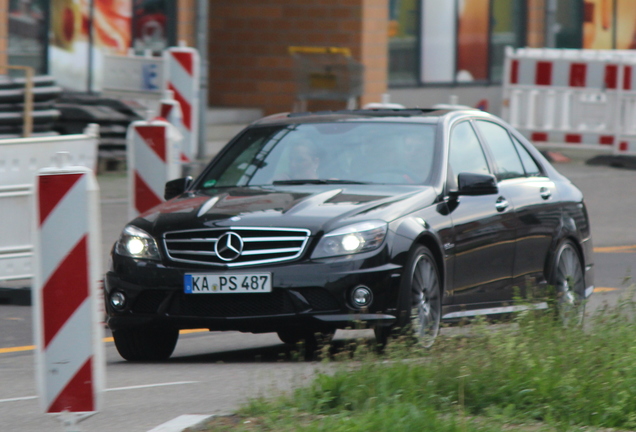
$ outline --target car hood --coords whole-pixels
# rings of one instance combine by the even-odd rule
[[[433,187],[426,186],[378,185],[304,185],[296,186],[248,187],[210,189],[202,191],[188,192],[156,207],[137,218],[133,223],[155,235],[168,231],[205,228],[249,226],[270,227],[306,228],[314,234],[321,231],[327,231],[352,223],[369,220],[382,220],[387,222],[433,203],[437,195]]]

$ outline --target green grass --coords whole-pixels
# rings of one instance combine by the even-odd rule
[[[363,345],[341,356],[354,359],[337,362],[334,372],[319,374],[310,385],[278,399],[255,399],[240,411],[235,424],[227,430],[210,425],[208,430],[284,431],[301,429],[311,431],[455,431],[548,430],[595,430],[602,428],[636,429],[636,307],[632,301],[623,301],[615,308],[606,308],[588,320],[584,326],[563,327],[550,312],[531,311],[518,315],[512,323],[494,326],[483,322],[472,323],[468,335],[441,337],[431,350],[418,349],[404,340],[391,344],[381,357]]]

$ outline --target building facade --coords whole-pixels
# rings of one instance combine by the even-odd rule
[[[457,95],[461,104],[485,107],[496,114],[499,110],[504,47],[511,46],[605,49],[636,49],[636,0],[306,0],[302,2],[291,0],[206,0],[207,19],[199,19],[200,0],[0,0],[0,10],[8,12],[0,20],[0,74],[9,65],[31,65],[39,73],[53,74],[63,86],[79,91],[99,91],[101,57],[104,52],[126,54],[129,50],[159,52],[162,48],[183,41],[188,45],[202,47],[207,66],[209,106],[261,108],[265,114],[292,110],[299,88],[294,73],[294,64],[288,50],[290,46],[348,47],[354,60],[364,65],[362,94],[358,104],[380,101],[383,94],[389,93],[392,101],[411,106],[425,106],[448,101],[450,94]],[[309,109],[344,108],[345,101],[309,101]],[[200,38],[201,22],[206,24],[203,47]]]

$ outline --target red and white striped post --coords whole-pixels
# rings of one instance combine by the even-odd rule
[[[64,160],[69,154],[58,153],[58,167],[40,169],[35,184],[35,215],[34,250],[35,272],[33,296],[34,302],[34,328],[36,344],[36,374],[41,405],[45,413],[59,413],[68,426],[98,411],[104,386],[103,327],[98,305],[101,273],[101,252],[99,198],[99,188],[92,171],[86,167],[64,166]]]
[[[174,93],[170,90],[165,90],[164,98],[160,100],[159,111],[159,117],[164,119],[173,125],[180,134],[181,150],[180,158],[182,162],[187,163],[192,161],[193,155],[190,148],[187,148],[185,137],[189,134],[189,130],[186,127],[183,121],[183,117],[180,104],[174,97]]]
[[[134,218],[163,202],[165,183],[179,177],[181,172],[180,149],[180,135],[174,126],[161,118],[149,121],[136,121],[129,126],[127,137],[127,153],[129,197],[129,219]]]
[[[198,143],[199,123],[199,114],[200,58],[197,50],[190,47],[171,47],[164,51],[165,61],[166,89],[172,91],[174,95],[174,99],[179,102],[183,118],[184,129],[183,133],[184,137],[184,142],[183,146],[185,155],[192,160],[196,153]]]

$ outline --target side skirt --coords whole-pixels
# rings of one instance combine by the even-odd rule
[[[494,307],[481,309],[465,310],[447,313],[442,316],[442,320],[450,319],[454,319],[466,317],[501,314],[518,312],[526,310],[534,310],[547,309],[548,307],[546,302],[539,303],[528,305],[521,305]]]

